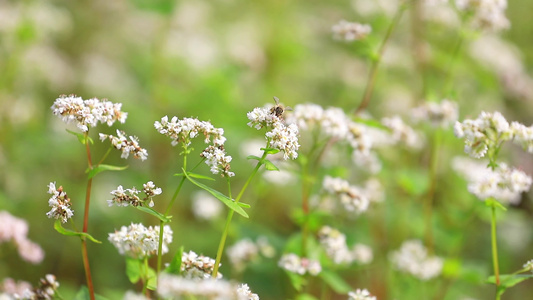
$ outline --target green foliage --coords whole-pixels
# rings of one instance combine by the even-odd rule
[[[61,234],[67,236],[77,236],[81,238],[86,238],[95,243],[101,244],[102,242],[97,240],[90,235],[90,234],[82,232],[77,232],[64,228],[60,220],[56,220],[54,223],[54,229]]]

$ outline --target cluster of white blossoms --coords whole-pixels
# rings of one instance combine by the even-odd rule
[[[140,223],[136,224],[132,223],[129,227],[122,226],[120,230],[109,234],[108,240],[115,246],[121,255],[125,255],[134,258],[142,258],[157,254],[158,248],[160,226],[153,226],[146,227]],[[167,253],[168,251],[168,246],[172,241],[172,229],[166,224],[163,229],[163,235],[162,254]]]
[[[216,262],[215,259],[205,256],[196,254],[194,251],[190,251],[187,253],[183,251],[182,256],[181,270],[186,278],[207,279],[211,277]],[[222,274],[218,272],[217,279],[222,278]]]
[[[332,27],[332,31],[335,39],[338,40],[342,40],[348,42],[359,40],[363,39],[371,33],[372,29],[370,25],[351,22],[348,22],[344,20],[340,21]]]
[[[44,252],[42,248],[27,237],[29,225],[25,220],[13,216],[6,211],[0,211],[0,244],[6,242],[13,242],[16,246],[19,254],[22,259],[28,262],[35,264],[40,263],[44,257]]]
[[[457,172],[462,174],[468,180],[468,191],[483,201],[490,198],[497,200],[505,204],[518,204],[521,198],[521,193],[529,191],[532,183],[532,178],[519,169],[509,168],[506,164],[500,163],[496,169],[492,170],[482,163],[462,158],[455,158],[452,162],[452,166]]]
[[[201,156],[206,159],[205,163],[209,166],[212,174],[220,174],[225,177],[231,177],[235,175],[230,169],[231,156],[227,156],[224,148],[224,144],[226,140],[223,129],[214,127],[210,122],[200,120],[193,118],[184,118],[180,120],[175,115],[169,122],[168,116],[164,116],[161,120],[154,123],[154,126],[158,132],[171,138],[173,147],[182,142],[186,146],[191,145],[191,140],[199,136],[203,136],[205,144],[213,143],[202,152]]]
[[[90,127],[94,127],[99,123],[106,123],[109,127],[116,121],[124,123],[127,117],[127,113],[121,111],[122,103],[113,103],[104,99],[103,101],[96,98],[85,100],[74,95],[62,95],[58,98],[57,98],[51,108],[53,112],[53,114],[59,116],[65,123],[76,123],[76,126],[83,132],[87,132]]]
[[[526,262],[523,266],[523,268],[528,270],[529,271],[533,272],[533,260],[530,260]]]
[[[294,124],[285,125],[282,115],[276,109],[276,107],[264,106],[266,107],[255,107],[252,111],[247,113],[247,118],[251,121],[246,124],[249,126],[258,129],[262,129],[264,126],[268,130],[265,136],[269,142],[269,147],[277,149],[283,152],[283,157],[285,160],[289,159],[296,159],[298,155],[297,151],[300,146],[298,142],[299,128]]]
[[[445,99],[439,103],[433,102],[425,102],[421,106],[417,107],[412,110],[412,116],[414,120],[419,121],[426,121],[430,122],[433,126],[445,128],[456,122],[458,118],[458,106],[456,102]]]
[[[318,233],[319,242],[325,250],[328,257],[336,264],[350,264],[355,261],[361,264],[369,264],[373,259],[372,248],[362,244],[357,244],[351,249],[349,249],[346,240],[346,236],[337,229],[327,226],[323,226]]]
[[[214,280],[210,278],[206,279],[192,278],[186,278],[165,273],[161,273],[158,279],[158,286],[157,291],[160,296],[166,299],[187,299],[191,298],[198,299],[223,300],[259,300],[259,296],[251,292],[247,284],[242,284],[238,285],[234,283],[221,279]]]
[[[257,243],[248,238],[243,239],[239,241],[233,245],[227,248],[226,252],[230,262],[237,271],[241,271],[245,268],[247,264],[255,260],[259,257],[259,254],[269,258],[273,257],[275,253],[275,249],[271,246],[266,237],[262,236],[257,239]]]
[[[110,135],[99,133],[99,137],[102,142],[109,139],[113,147],[118,150],[122,151],[121,158],[127,159],[131,153],[135,159],[140,159],[143,161],[147,159],[148,155],[147,150],[140,147],[138,138],[134,136],[129,136],[129,141],[125,132],[117,129],[117,136]]]
[[[142,200],[138,195],[141,191],[137,190],[134,186],[133,188],[124,190],[122,185],[118,186],[116,190],[111,191],[110,194],[113,195],[113,199],[107,201],[110,207],[114,205],[126,207],[130,205],[135,207],[139,206],[143,206],[147,201],[149,207],[154,207],[153,198],[154,197],[162,193],[162,189],[155,186],[155,185],[151,180],[145,184],[143,184],[143,188],[142,192],[144,192],[145,196]]]
[[[382,124],[391,130],[391,137],[393,143],[402,143],[411,148],[420,148],[422,145],[422,140],[415,130],[409,126],[398,116],[394,116],[390,118],[383,118],[381,121]]]
[[[331,194],[337,195],[340,199],[341,203],[347,211],[352,212],[359,214],[366,211],[368,209],[370,202],[369,200],[361,188],[354,186],[350,185],[347,181],[341,178],[334,178],[330,176],[325,176],[322,184],[325,191]]]
[[[62,223],[64,223],[73,216],[73,210],[71,209],[71,205],[70,200],[67,195],[63,190],[62,186],[56,189],[55,182],[51,182],[48,186],[48,193],[52,195],[48,202],[48,203],[51,208],[51,210],[45,214],[50,218],[60,219]]]
[[[293,253],[289,253],[282,256],[278,262],[278,266],[290,272],[295,273],[301,275],[308,273],[314,276],[318,275],[322,270],[322,268],[319,262],[315,260],[313,260],[303,257],[302,258],[297,255]]]
[[[504,14],[507,7],[507,0],[456,0],[456,6],[461,10],[472,12],[473,16],[472,22],[475,27],[481,29],[486,29],[492,31],[496,31],[509,28],[511,24]]]
[[[403,243],[398,251],[395,251],[390,254],[390,258],[392,262],[398,270],[408,273],[421,280],[428,280],[438,276],[441,272],[443,267],[443,259],[436,256],[429,256],[426,249],[419,240],[408,240]]]
[[[491,113],[481,112],[477,119],[467,119],[462,122],[456,122],[454,128],[454,132],[457,137],[465,139],[465,146],[464,151],[474,158],[480,158],[485,156],[490,149],[494,150],[500,147],[501,143],[505,141],[512,140],[517,144],[521,146],[528,152],[533,153],[533,126],[527,127],[518,122],[514,122],[510,125],[500,112]]]
[[[354,292],[349,292],[348,295],[348,300],[377,300],[377,298],[376,297],[371,295],[369,291],[366,289],[358,289]]]
[[[24,290],[21,295],[13,295],[15,299],[32,300],[43,299],[54,299],[56,291],[59,286],[59,284],[56,280],[55,276],[51,274],[46,274],[45,278],[41,278],[37,287],[29,289]]]

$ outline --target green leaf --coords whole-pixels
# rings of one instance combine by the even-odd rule
[[[272,162],[266,159],[265,159],[263,163],[265,164],[265,168],[270,171],[279,171],[279,168],[272,163]]]
[[[143,263],[141,260],[132,258],[126,257],[126,274],[131,283],[134,284],[138,282],[141,278]]]
[[[239,214],[244,217],[247,218],[249,217],[245,211],[234,201],[228,197],[224,195],[218,191],[205,185],[194,180],[186,173],[184,172],[186,177],[190,182],[199,187],[205,190],[221,201],[227,206],[231,209]]]
[[[307,284],[307,280],[302,276],[298,274],[288,271],[284,272],[287,274],[293,287],[294,287],[297,292],[301,291],[303,286],[304,286]]]
[[[86,286],[82,286],[76,295],[74,299],[75,300],[90,300],[90,294],[88,289]],[[98,300],[107,300],[109,299],[105,297],[97,294],[95,294],[95,299]]]
[[[275,154],[280,152],[280,150],[275,148],[260,148],[260,150],[262,150],[268,154]]]
[[[497,292],[500,296],[509,288],[514,286],[517,284],[530,278],[533,278],[533,274],[511,274],[509,275],[500,275],[500,285]],[[490,276],[487,280],[488,283],[494,284],[496,283],[495,276]]]
[[[300,294],[294,299],[297,300],[317,300],[319,299],[309,294]]]
[[[188,172],[187,175],[193,178],[202,179],[211,180],[209,181],[214,181],[216,180],[210,177],[199,174]],[[185,175],[182,173],[177,173],[173,175],[176,176],[178,176],[181,177]]]
[[[148,270],[148,276],[147,289],[155,291],[157,288],[157,278],[155,270],[149,267]]]
[[[170,274],[179,275],[181,271],[182,256],[184,249],[182,245],[178,251],[177,251],[169,265],[164,271]]]
[[[504,211],[507,211],[507,208],[500,203],[500,202],[495,199],[491,198],[489,198],[485,200],[485,202],[486,206],[498,208]]]
[[[352,290],[352,287],[341,277],[336,273],[335,272],[322,270],[318,276],[323,279],[325,283],[333,289],[336,293],[341,294],[347,294],[348,292]]]
[[[124,170],[129,167],[127,166],[117,166],[101,164],[85,172],[88,173],[88,177],[89,179],[94,177],[95,176],[99,173],[105,171],[117,171]]]
[[[71,134],[75,135],[81,144],[85,145],[85,135],[81,133],[76,132],[66,129],[67,132]],[[93,142],[92,138],[88,137],[89,142],[92,144],[94,144],[94,140]]]
[[[251,155],[247,156],[247,159],[250,160],[256,160],[260,162],[261,160],[261,158],[257,156],[253,155]]]
[[[250,208],[251,206],[249,204],[241,202],[240,202],[236,204],[244,208]]]
[[[166,223],[170,222],[170,216],[165,216],[151,208],[142,206],[137,206],[136,208],[139,210],[154,216],[163,222]]]
[[[54,224],[54,229],[58,232],[63,235],[70,236],[79,236],[80,238],[84,238],[84,237],[96,243],[101,243],[101,242],[92,237],[90,234],[81,232],[77,232],[70,230],[67,229],[63,227],[60,220],[56,220]]]

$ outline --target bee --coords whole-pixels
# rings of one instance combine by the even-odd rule
[[[275,103],[276,101],[276,105],[271,108],[270,113],[273,114],[279,118],[282,118],[283,112],[286,111],[292,111],[292,108],[288,106],[286,107],[280,104],[279,99],[280,98],[274,97],[273,96]]]

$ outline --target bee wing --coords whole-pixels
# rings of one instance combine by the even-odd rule
[[[276,105],[279,105],[279,98],[274,96],[274,98],[273,96],[275,103],[276,101]]]
[[[285,109],[285,111],[293,111],[292,107],[288,106],[286,106]]]

